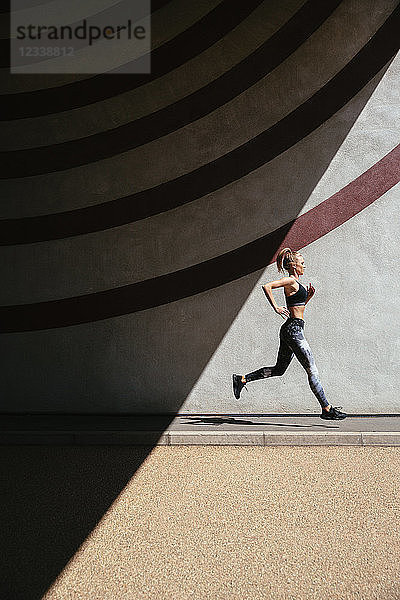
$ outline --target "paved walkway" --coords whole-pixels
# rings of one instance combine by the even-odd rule
[[[55,444],[78,445],[94,444],[139,445],[318,445],[400,445],[400,415],[353,415],[342,421],[322,421],[317,414],[255,415],[247,414],[213,415],[209,414],[183,415],[174,416],[146,415],[108,416],[92,415],[3,415],[0,424],[0,444]]]
[[[398,600],[400,596],[400,514],[399,509],[400,483],[400,448],[320,447],[164,447],[155,447],[74,554],[44,595],[43,600],[371,600]],[[132,461],[140,448],[114,448],[104,451],[118,456],[122,466]],[[80,460],[73,464],[86,464],[92,454],[102,448],[59,448],[64,453],[79,453]],[[90,512],[91,506],[83,506],[70,517],[72,524],[83,511]],[[51,538],[50,553],[58,543]],[[99,485],[104,485],[105,475]]]

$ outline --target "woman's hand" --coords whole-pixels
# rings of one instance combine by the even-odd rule
[[[310,282],[307,288],[307,296],[306,303],[312,298],[315,292],[315,288],[313,287],[311,283]]]
[[[281,306],[278,306],[275,308],[275,312],[284,318],[284,319],[290,316],[290,314],[289,310],[285,307]]]

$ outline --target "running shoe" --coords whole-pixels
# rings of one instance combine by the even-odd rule
[[[336,407],[331,406],[329,410],[330,411],[327,411],[323,409],[322,410],[320,417],[322,419],[330,420],[334,420],[345,419],[347,416],[347,414],[340,411],[341,407],[342,406]]]
[[[233,392],[236,399],[240,398],[241,391],[246,384],[242,382],[242,377],[241,375],[233,374]]]

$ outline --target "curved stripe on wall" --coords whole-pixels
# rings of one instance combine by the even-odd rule
[[[166,135],[210,113],[237,96],[264,77],[279,65],[302,44],[332,13],[342,0],[329,0],[321,4],[319,0],[312,0],[307,3],[263,45],[237,65],[201,89],[166,107],[146,116],[111,130],[68,142],[30,149],[0,152],[0,177],[5,178],[30,176],[68,169],[111,157],[135,148]]]
[[[233,151],[218,159],[178,178],[144,191],[102,204],[67,212],[20,219],[8,219],[0,222],[1,245],[20,244],[60,238],[103,230],[136,221],[185,204],[224,186],[261,166],[292,146],[318,127],[349,101],[387,62],[397,50],[397,30],[400,11],[398,7],[391,16],[366,45],[343,69],[312,97],[272,127]]]
[[[320,238],[341,225],[372,203],[400,181],[400,144],[366,172],[328,199],[299,217],[267,235],[226,254],[179,271],[123,287],[81,296],[32,304],[0,307],[1,333],[9,333],[63,327],[96,321],[149,309],[209,290],[249,274],[265,267],[275,259],[277,247],[284,245],[299,249]]]
[[[4,95],[0,96],[0,117],[3,121],[44,115],[73,109],[91,104],[137,88],[166,74],[194,57],[214,44],[246,18],[264,0],[251,0],[232,4],[231,0],[223,0],[220,4],[193,25],[172,39],[151,51],[152,72],[148,74],[112,74],[103,74],[54,88]]]

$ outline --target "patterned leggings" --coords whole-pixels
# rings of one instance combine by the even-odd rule
[[[244,376],[247,382],[269,377],[283,375],[288,367],[294,355],[307,372],[309,384],[311,389],[321,406],[325,407],[329,405],[319,378],[319,375],[311,349],[303,334],[304,322],[302,319],[292,317],[287,319],[280,329],[280,343],[277,360],[275,365],[271,367],[263,367]]]

